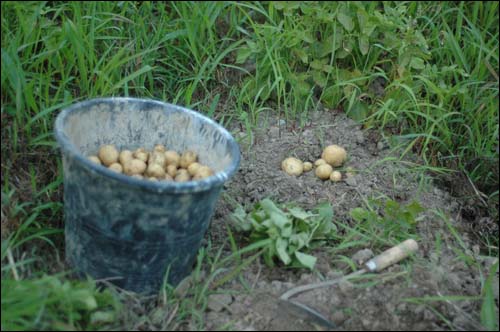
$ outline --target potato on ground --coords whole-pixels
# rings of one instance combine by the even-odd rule
[[[327,164],[323,164],[323,165],[318,166],[315,171],[316,176],[321,179],[324,180],[330,179],[329,178],[330,176],[333,171],[333,169],[331,165]]]
[[[303,162],[298,159],[293,157],[289,157],[282,161],[281,166],[282,170],[286,172],[288,174],[294,176],[298,176],[302,174],[303,172]]]
[[[326,147],[323,151],[321,158],[327,162],[329,164],[334,167],[338,167],[342,165],[345,161],[347,157],[347,154],[345,149],[337,145],[331,145]]]

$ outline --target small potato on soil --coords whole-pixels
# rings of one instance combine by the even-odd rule
[[[327,163],[334,167],[338,167],[342,165],[345,161],[347,157],[347,154],[345,149],[337,145],[330,145],[325,148],[321,156]]]
[[[124,165],[124,173],[128,175],[137,175],[141,174],[145,172],[147,166],[145,162],[143,160],[137,159],[132,159]]]
[[[329,179],[331,172],[332,174],[333,169],[331,165],[327,164],[323,164],[323,165],[318,166],[315,171],[316,176],[321,179],[324,180],[325,180]]]
[[[303,164],[303,168],[304,172],[308,172],[308,171],[312,170],[313,166],[314,165],[310,162],[304,162]]]
[[[197,156],[195,152],[191,151],[187,150],[189,151],[185,151],[180,158],[180,159],[179,163],[180,167],[187,169],[192,163],[196,162],[197,158]]]
[[[100,160],[105,166],[109,166],[114,163],[118,162],[119,153],[117,149],[116,149],[114,145],[104,145],[99,149],[98,156]]]
[[[289,157],[282,161],[281,166],[282,170],[286,172],[288,174],[294,176],[298,176],[302,174],[303,172],[303,162],[298,159],[293,157]]]
[[[119,173],[122,173],[123,172],[123,168],[121,164],[119,163],[114,163],[112,164],[108,167],[109,169]]]
[[[93,162],[97,164],[101,165],[101,161],[100,160],[97,156],[93,155],[91,156],[89,156],[88,159]]]
[[[330,177],[329,177],[331,181],[336,182],[337,182],[341,181],[342,177],[342,174],[338,171],[333,171],[330,175]]]
[[[315,161],[314,164],[317,168],[319,166],[327,163],[326,162],[324,159],[323,159],[319,159]]]
[[[171,165],[179,166],[180,156],[176,151],[170,150],[169,150],[165,152],[165,154],[166,162],[165,160],[166,166]]]

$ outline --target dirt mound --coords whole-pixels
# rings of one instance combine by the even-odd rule
[[[481,294],[482,281],[479,270],[487,274],[495,258],[480,256],[478,246],[473,245],[467,234],[462,236],[462,250],[484,264],[480,266],[468,265],[457,258],[456,241],[448,226],[433,213],[431,209],[439,209],[451,217],[450,224],[457,229],[462,229],[459,203],[445,191],[435,186],[431,178],[419,169],[417,160],[399,160],[402,151],[392,151],[386,141],[376,133],[362,131],[359,125],[342,114],[331,112],[316,113],[313,121],[299,130],[281,120],[267,117],[252,138],[242,132],[235,134],[241,139],[242,161],[238,173],[226,187],[226,198],[220,199],[209,233],[210,240],[216,245],[224,243],[227,237],[224,224],[233,208],[227,196],[248,208],[264,198],[269,197],[278,202],[294,202],[305,208],[311,208],[324,201],[329,201],[334,209],[336,222],[350,224],[349,210],[364,205],[365,199],[373,197],[388,198],[404,204],[416,199],[426,210],[418,224],[418,233],[421,238],[419,253],[411,267],[402,264],[393,266],[374,278],[356,280],[301,294],[295,299],[315,308],[336,323],[338,329],[353,330],[401,330],[478,329],[480,302],[476,300],[451,301],[441,296],[476,296]],[[318,250],[314,254],[318,257],[317,270],[313,274],[303,271],[261,266],[259,262],[252,265],[243,273],[243,277],[252,288],[249,292],[238,282],[230,282],[217,291],[223,293],[232,292],[238,294],[225,299],[225,305],[216,310],[208,310],[205,317],[208,329],[219,329],[226,325],[236,330],[308,330],[313,326],[311,322],[290,314],[278,302],[279,295],[295,286],[337,277],[345,273],[345,266],[333,262],[326,251]],[[298,177],[291,177],[281,171],[280,164],[283,159],[290,156],[314,162],[321,154],[322,146],[337,144],[346,148],[349,157],[346,165],[354,168],[356,175],[339,183],[322,182],[310,171]],[[355,255],[357,248],[345,255]],[[434,297],[425,301],[423,297]]]

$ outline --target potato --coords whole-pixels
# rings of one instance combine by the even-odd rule
[[[173,181],[174,179],[170,174],[166,173],[164,179],[166,181]]]
[[[331,172],[332,174],[333,169],[331,165],[327,164],[321,164],[323,165],[318,166],[315,171],[316,176],[323,180],[329,179]]]
[[[179,154],[175,151],[171,150],[165,152],[166,164],[166,166],[171,165],[179,166],[180,157]]]
[[[174,178],[176,176],[177,172],[177,166],[175,164],[171,164],[166,167],[166,171],[170,176]]]
[[[323,159],[319,159],[315,161],[314,164],[317,168],[319,166],[327,163],[326,162],[324,159]]]
[[[183,169],[179,169],[175,178],[175,181],[178,182],[185,182],[190,180],[190,176],[187,170]]]
[[[130,175],[138,175],[144,173],[146,169],[146,164],[143,160],[137,159],[132,159],[124,165],[124,170],[125,174]]]
[[[345,161],[347,157],[347,153],[346,153],[345,149],[337,145],[330,145],[325,148],[321,156],[327,163],[334,167],[338,167],[342,165]]]
[[[155,177],[148,177],[148,180],[153,181],[157,181],[159,180]]]
[[[158,164],[154,163],[150,164],[149,164],[146,170],[146,175],[158,178],[162,178],[165,176],[165,172],[162,166]]]
[[[100,160],[97,156],[93,155],[91,156],[89,156],[88,159],[93,162],[97,164],[101,165],[101,161]]]
[[[166,160],[164,152],[156,151],[154,151],[149,154],[148,164],[157,164],[161,166],[163,168],[166,162]]]
[[[147,151],[143,148],[139,148],[134,151],[133,156],[134,158],[142,160],[143,162],[147,162],[148,160],[148,155],[149,155]]]
[[[330,175],[330,177],[329,177],[331,181],[336,182],[337,182],[341,181],[342,177],[342,174],[338,171],[333,171]]]
[[[193,163],[197,160],[197,156],[195,152],[191,151],[188,150],[183,153],[180,158],[179,164],[181,168],[185,168],[186,169]]]
[[[109,166],[114,163],[118,161],[119,154],[117,149],[116,149],[114,145],[103,145],[99,150],[98,155],[100,160],[105,166]]]
[[[294,176],[298,176],[302,174],[303,172],[303,162],[298,159],[293,157],[289,157],[282,161],[281,167],[283,171],[284,171],[288,174]]]
[[[129,150],[124,150],[119,153],[119,161],[123,167],[125,164],[133,159],[133,153]]]
[[[214,174],[211,168],[207,166],[201,165],[198,169],[196,173],[193,178],[195,180],[197,180],[209,177],[213,175]]]
[[[203,165],[199,164],[201,163],[195,162],[191,164],[190,164],[187,169],[189,173],[191,176],[195,176],[198,171],[198,169]]]
[[[131,175],[131,177],[139,179],[144,179],[144,177],[142,175],[138,174],[135,174]]]
[[[114,163],[107,167],[109,168],[109,169],[119,173],[122,173],[123,169],[122,165],[118,163]]]
[[[303,164],[303,168],[304,172],[308,172],[308,171],[312,170],[313,166],[314,165],[310,162],[304,162]]]
[[[164,145],[160,144],[156,144],[153,150],[153,151],[162,152],[160,153],[165,153],[166,149]]]

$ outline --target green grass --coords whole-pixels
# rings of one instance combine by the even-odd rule
[[[288,121],[299,120],[302,124],[316,108],[341,109],[368,128],[383,130],[405,146],[403,155],[412,152],[422,156],[422,163],[410,166],[438,173],[461,171],[489,201],[493,219],[498,217],[498,91],[498,3],[494,2],[315,2],[293,3],[263,2],[88,2],[1,2],[1,80],[2,292],[2,328],[92,328],[92,313],[113,306],[106,294],[102,303],[93,283],[67,281],[66,277],[52,274],[59,271],[43,263],[48,254],[58,262],[63,241],[61,198],[62,169],[52,132],[54,119],[60,109],[75,102],[98,96],[132,96],[154,98],[195,108],[224,124],[237,120],[246,131],[249,140],[263,113],[275,112]],[[218,260],[204,252],[198,266],[211,266],[210,273],[222,277],[214,281],[217,286],[237,276],[262,248],[258,245],[241,250],[230,235],[233,256]],[[177,327],[190,320],[202,328],[202,312],[211,286],[202,285],[194,290],[189,304],[172,300],[166,326]],[[387,246],[398,240],[379,228],[367,229],[366,225],[344,230],[353,237],[345,238],[336,253],[341,257],[342,249],[366,245]],[[83,292],[87,298],[96,298],[97,308],[86,307],[76,300],[63,309],[56,303],[74,292]],[[489,279],[483,275],[485,281],[481,322],[488,328],[492,327]],[[5,301],[23,301],[25,297],[34,303],[24,312],[7,314],[20,320],[7,322]],[[40,307],[36,299],[44,293],[47,302]],[[468,260],[462,247],[456,255]],[[60,310],[69,310],[62,318]],[[461,238],[455,230],[457,244]],[[484,247],[491,247],[485,238]]]

